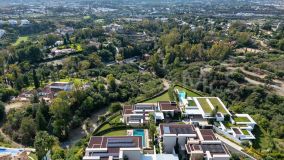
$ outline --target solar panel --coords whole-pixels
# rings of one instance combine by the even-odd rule
[[[133,139],[131,138],[119,138],[121,139],[117,138],[109,138],[108,141],[108,143],[128,143],[133,142]]]
[[[107,147],[111,148],[116,147],[135,147],[136,146],[135,143],[109,143],[108,142]]]

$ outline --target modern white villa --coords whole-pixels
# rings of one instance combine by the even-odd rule
[[[225,105],[219,97],[187,97],[185,92],[176,90],[176,94],[178,95],[179,100],[179,104],[183,116],[189,118],[191,123],[193,122],[198,122],[201,126],[203,121],[207,121],[213,118],[218,123],[214,123],[213,127],[220,133],[226,135],[226,137],[231,139],[239,143],[243,140],[251,140],[256,138],[251,132],[256,124],[256,122],[247,114],[234,114],[236,115],[231,114]],[[214,111],[216,114],[214,115]]]
[[[148,123],[150,114],[153,114],[155,121],[161,121],[165,119],[165,117],[169,116],[174,116],[175,114],[180,112],[179,108],[175,102],[165,101],[161,101],[163,102],[153,103],[140,103],[133,105],[125,105],[123,108],[123,122],[127,124],[127,125],[136,126],[140,126]]]
[[[175,154],[175,147],[178,146],[181,151],[185,151],[187,153],[187,157],[192,160],[196,159],[219,160],[230,160],[230,154],[228,150],[225,145],[223,145],[221,141],[217,139],[212,129],[200,129],[192,125],[180,124],[161,124],[159,127],[160,136],[163,146],[165,153],[171,154]]]

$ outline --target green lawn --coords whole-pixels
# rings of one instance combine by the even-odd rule
[[[102,127],[100,128],[98,132],[100,132],[107,129],[111,128],[111,125],[108,123],[106,124]]]
[[[189,101],[189,106],[196,106],[196,104],[194,100],[189,100],[188,103]]]
[[[177,86],[174,88],[180,90],[178,91],[182,91],[186,92],[186,96],[193,97],[200,97],[202,96],[198,94],[186,89],[179,86]]]
[[[211,113],[212,110],[208,103],[207,104],[206,98],[199,98],[197,99],[205,113]]]
[[[12,45],[16,46],[20,44],[21,42],[25,42],[30,38],[27,36],[21,36],[23,37],[19,37],[15,43]]]
[[[248,131],[245,129],[243,129],[241,130],[244,135],[250,135]]]
[[[168,92],[165,92],[165,93],[157,97],[143,102],[144,103],[155,103],[159,101],[170,101],[170,98]],[[201,95],[199,95],[191,91],[181,87],[177,86],[174,88],[180,90],[178,91],[182,91],[186,92],[186,95],[192,97],[201,97]],[[196,105],[194,102],[190,102],[193,106]]]
[[[113,131],[108,133],[102,136],[126,136],[127,135],[127,131],[125,130],[116,130],[118,131]]]
[[[234,117],[234,120],[237,122],[250,122],[250,120],[246,117]]]
[[[148,100],[142,103],[155,103],[159,101],[170,101],[170,98],[168,92],[165,92],[165,93],[155,98]]]
[[[214,107],[215,109],[217,105],[218,107],[218,111],[224,114],[228,114],[228,113],[224,108],[222,104],[221,104],[217,98],[209,98],[209,99],[211,103]]]

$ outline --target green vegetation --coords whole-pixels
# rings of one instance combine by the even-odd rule
[[[218,112],[220,112],[224,114],[228,114],[228,113],[224,108],[222,104],[221,106],[221,104],[217,98],[209,98],[209,99],[211,103],[214,107],[215,109],[218,105]]]
[[[241,130],[244,135],[250,135],[248,131],[244,129]]]
[[[20,36],[22,37],[18,37],[17,41],[12,45],[16,46],[20,44],[20,43],[28,41],[29,37],[27,36]]]
[[[169,94],[170,93],[166,92],[161,95],[152,99],[145,101],[145,103],[155,103],[159,101],[169,101],[170,99]]]
[[[250,120],[246,117],[234,117],[234,120],[237,122],[250,122]]]
[[[206,98],[199,98],[197,99],[205,113],[211,113],[212,111],[212,110],[208,103],[207,102]]]
[[[104,136],[126,136],[127,134],[127,130],[114,130],[116,131],[112,131],[103,135]]]
[[[186,92],[186,96],[193,97],[200,97],[202,96],[198,94],[187,89],[183,88],[179,86],[175,86],[175,89],[179,89],[177,90]]]

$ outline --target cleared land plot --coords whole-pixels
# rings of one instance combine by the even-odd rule
[[[217,98],[209,98],[209,99],[211,103],[214,107],[215,109],[218,105],[218,112],[220,112],[224,114],[228,114],[228,113],[220,102]]]
[[[198,101],[202,108],[205,113],[211,113],[212,110],[208,103],[207,104],[206,98],[197,98]]]
[[[250,122],[250,120],[246,117],[234,117],[234,120],[237,122]]]

